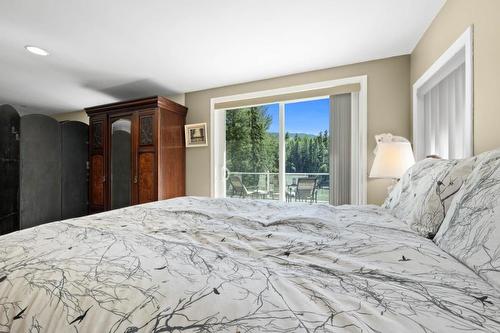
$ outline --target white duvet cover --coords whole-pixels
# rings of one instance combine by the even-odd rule
[[[382,208],[375,206],[348,206],[334,207],[326,205],[288,204],[264,201],[186,197],[127,208],[86,217],[47,224],[0,237],[0,332],[354,332],[500,332],[500,295],[494,288],[465,266],[441,250],[430,240],[418,235]]]

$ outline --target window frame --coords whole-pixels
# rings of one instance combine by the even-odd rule
[[[359,92],[352,93],[353,103],[351,141],[353,167],[351,185],[351,192],[352,204],[366,204],[367,200],[367,97],[367,86],[368,76],[359,76],[287,87],[235,95],[211,98],[210,103],[210,137],[212,142],[210,152],[210,195],[217,198],[225,196],[225,175],[226,171],[225,162],[225,109],[216,109],[214,104],[219,103],[265,97],[325,88],[331,88],[351,84],[360,84]],[[280,167],[280,173],[284,179],[285,158],[285,150],[282,141],[284,141],[284,107],[280,104]],[[284,183],[280,177],[280,193],[284,193]],[[323,96],[318,96],[310,99],[317,99]]]
[[[413,146],[415,157],[417,161],[425,158],[425,119],[423,115],[424,111],[424,95],[439,83],[457,68],[461,65],[465,63],[465,105],[464,112],[465,140],[466,144],[465,149],[465,157],[473,156],[474,152],[473,131],[473,26],[469,26],[465,31],[427,70],[413,85],[413,105],[412,110],[413,132]]]

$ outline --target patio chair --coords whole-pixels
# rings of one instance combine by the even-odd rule
[[[306,177],[297,179],[297,184],[295,190],[296,191],[290,195],[295,198],[295,201],[309,201],[310,203],[317,202],[317,178],[313,177]]]
[[[266,199],[267,195],[268,195],[267,184],[267,177],[268,176],[260,174],[259,176],[257,188],[256,190],[251,192],[251,195],[259,198]]]
[[[236,195],[243,198],[253,194],[253,192],[249,192],[245,186],[244,186],[240,177],[238,176],[230,176],[228,179],[230,185],[232,189],[231,196],[232,197],[236,196]]]

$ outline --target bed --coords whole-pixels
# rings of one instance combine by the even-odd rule
[[[387,209],[379,206],[334,206],[238,199],[212,199],[197,197],[185,197],[126,208],[90,216],[47,224],[0,237],[0,332],[331,332],[500,332],[500,294],[497,289],[464,264],[445,252],[430,239],[421,236]]]

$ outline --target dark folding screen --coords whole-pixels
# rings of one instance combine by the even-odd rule
[[[44,115],[33,114],[21,117],[20,128],[21,132],[20,149],[21,166],[20,171],[20,223],[22,229],[61,219],[61,153],[60,124],[54,119]]]
[[[88,152],[88,125],[84,123],[75,121],[65,121],[60,124],[61,128],[62,164],[62,184],[62,219],[77,217],[82,216],[87,214],[88,186],[88,174],[87,170]]]
[[[19,135],[20,117],[16,110],[11,105],[1,105],[0,108],[0,234],[8,233],[19,229],[19,216],[18,212],[19,206]]]

